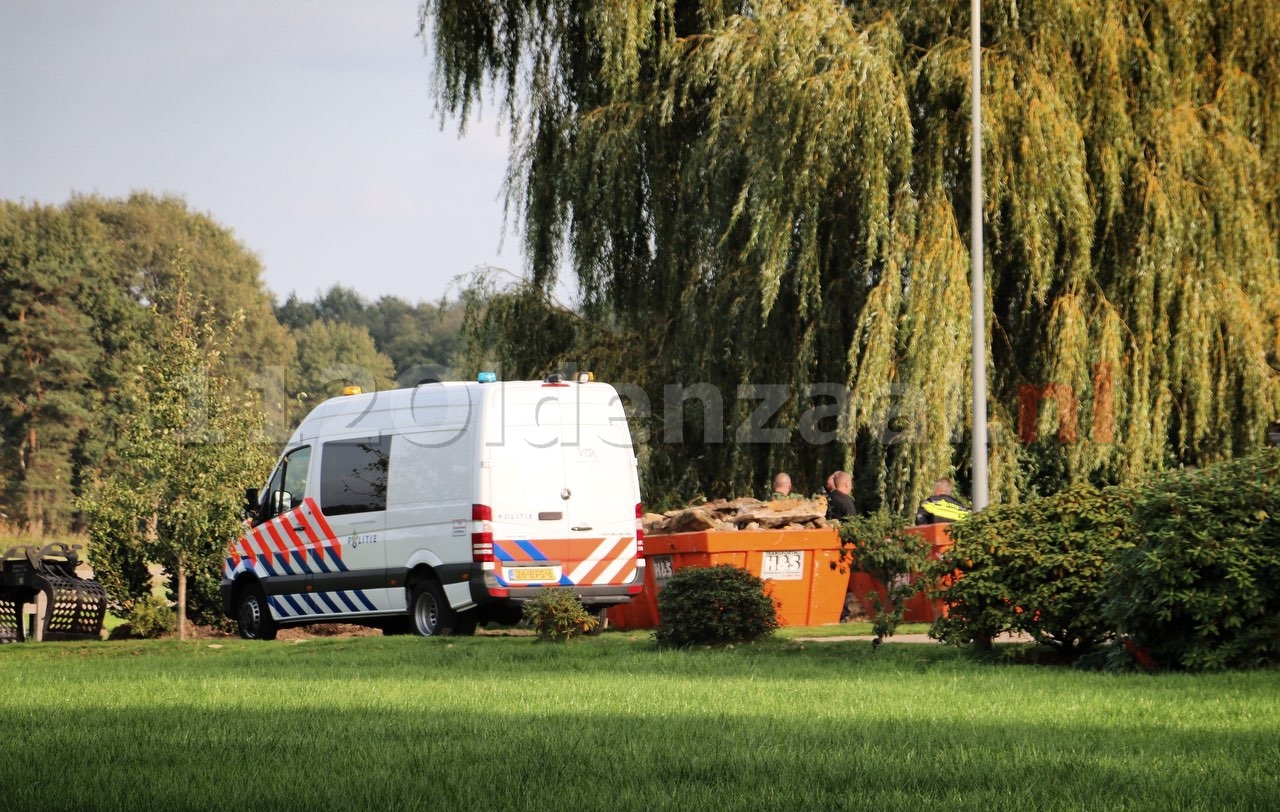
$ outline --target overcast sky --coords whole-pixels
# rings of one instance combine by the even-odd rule
[[[391,293],[415,302],[440,298],[455,277],[485,264],[523,271],[517,236],[503,237],[501,186],[507,155],[506,136],[497,133],[492,112],[459,137],[455,121],[441,127],[430,96],[431,62],[416,35],[418,0],[110,0],[0,0],[0,198],[58,205],[74,192],[124,198],[133,190],[176,195],[230,229],[264,264],[266,283],[281,301],[292,290],[308,299],[339,282],[372,299]]]

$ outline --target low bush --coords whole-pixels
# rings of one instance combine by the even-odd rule
[[[173,633],[177,626],[176,613],[166,600],[156,595],[149,594],[136,601],[128,614],[129,632],[131,637],[150,639]]]
[[[778,627],[775,601],[766,593],[764,581],[745,570],[726,564],[709,567],[691,567],[678,570],[669,578],[657,596],[660,622],[654,634],[659,643],[672,646],[715,645],[753,641],[770,634]]]
[[[892,635],[902,621],[905,602],[920,591],[925,581],[912,577],[925,571],[932,545],[918,534],[905,532],[902,520],[885,511],[842,520],[839,527],[842,549],[838,566],[843,571],[850,569],[866,573],[886,587],[886,599],[882,600],[878,590],[871,593],[873,633],[880,639]]]
[[[1130,646],[1117,649],[1117,655],[1136,654],[1150,666],[1195,670],[1256,667],[1280,662],[1280,450],[1268,449],[1250,456],[1211,466],[1194,473],[1165,476],[1145,489],[1133,519],[1140,530],[1133,546],[1123,551],[1109,578],[1109,610],[1114,627],[1129,638]]]
[[[523,617],[541,640],[552,642],[565,642],[580,636],[595,628],[598,620],[586,610],[571,588],[543,587],[523,606]]]
[[[1133,510],[1133,494],[1125,489],[1076,486],[1051,496],[1012,505],[990,507],[949,528],[955,546],[930,568],[931,575],[945,585],[937,593],[948,605],[948,615],[935,621],[930,634],[944,641],[958,644],[987,640],[1001,633],[1027,633],[1039,643],[1073,656],[1098,648],[1114,636],[1106,610],[1106,577],[1120,553],[1131,546],[1129,518]]]

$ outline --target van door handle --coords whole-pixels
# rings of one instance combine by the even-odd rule
[[[293,527],[293,531],[301,532],[305,530],[305,527],[302,525],[298,525]]]
[[[593,529],[592,526],[573,526],[570,530],[577,531],[589,531]]]

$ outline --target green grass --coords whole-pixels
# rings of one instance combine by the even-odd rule
[[[1189,675],[1112,675],[1042,667],[979,664],[942,645],[802,641],[784,638],[728,650],[655,650],[645,633],[612,633],[556,647],[529,637],[312,639],[303,642],[177,641],[24,644],[0,647],[1,807],[15,809],[737,810],[886,809],[1270,809],[1280,800],[1280,671]]]

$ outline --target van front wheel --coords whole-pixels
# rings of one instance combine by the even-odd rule
[[[244,587],[238,596],[237,616],[240,637],[249,640],[275,640],[278,627],[271,615],[262,586],[255,582]]]
[[[433,580],[427,580],[414,585],[410,605],[410,619],[413,632],[421,637],[453,635],[457,616],[450,606],[440,585]]]

